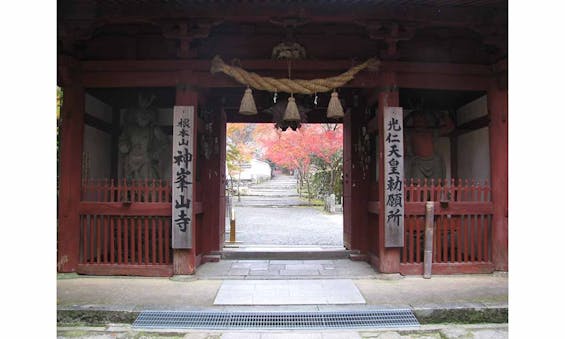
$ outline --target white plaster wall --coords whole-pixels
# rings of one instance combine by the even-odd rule
[[[457,150],[458,154],[457,159],[458,177],[464,179],[490,180],[490,165],[489,142],[489,137],[488,126],[480,129],[460,135],[458,138],[458,145]],[[472,120],[488,114],[487,101],[487,97],[483,96],[463,106],[457,110],[457,117],[458,125]]]
[[[478,179],[482,181],[486,179],[490,181],[490,166],[489,143],[489,134],[488,127],[485,127],[478,130],[461,135],[458,139],[458,172],[459,178],[466,179]]]
[[[86,171],[89,179],[103,179],[111,177],[110,169],[111,141],[111,136],[104,132],[87,125],[86,124],[84,131],[84,140],[83,153],[86,157]]]
[[[110,178],[111,174],[110,172],[111,138],[110,134],[99,130],[85,124],[84,132],[83,157],[85,168],[82,173],[86,172],[89,179],[99,179]],[[87,94],[85,95],[85,112],[90,115],[94,116],[111,124],[112,118],[112,108],[101,101]]]
[[[86,113],[96,117],[105,121],[105,122],[112,123],[112,107],[108,105],[94,97],[86,93],[85,100],[85,105]]]
[[[487,105],[487,99],[486,95],[485,95],[461,107],[457,111],[457,122],[459,126],[464,123],[480,117],[488,114]]]

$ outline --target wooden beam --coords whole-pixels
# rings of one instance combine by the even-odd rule
[[[492,273],[494,270],[494,264],[486,262],[484,263],[432,263],[432,270],[433,274],[441,275],[454,274],[483,274]],[[405,275],[423,275],[424,272],[423,263],[418,263],[408,264],[400,263],[400,274]]]
[[[143,215],[162,216],[171,216],[171,203],[153,203],[149,204],[145,203],[133,203],[109,202],[80,202],[79,209],[80,214],[105,215],[112,215],[135,216]]]
[[[223,74],[214,75],[204,72],[198,72],[192,73],[189,79],[175,72],[169,71],[161,71],[157,72],[85,72],[83,83],[86,88],[112,88],[135,87],[174,87],[181,84],[192,86],[196,88],[243,88],[243,85]],[[397,87],[410,88],[456,90],[482,91],[487,89],[490,82],[489,78],[485,76],[448,74],[420,73],[399,73],[397,83]],[[355,88],[373,88],[381,86],[381,82],[378,76],[368,73],[361,73],[342,87]],[[295,71],[296,78],[311,79],[328,77],[336,75],[336,73],[315,73],[309,72],[305,74]]]
[[[113,125],[99,118],[85,112],[84,117],[84,123],[87,125],[104,132],[109,134],[112,135],[113,131]]]
[[[485,215],[492,214],[494,210],[492,202],[449,202],[447,207],[443,208],[439,201],[434,201],[434,215],[460,215],[464,214],[473,215]],[[425,202],[405,202],[405,215],[425,215]]]
[[[207,87],[215,88],[222,87],[241,87],[243,86],[224,74],[210,74],[210,60],[197,60],[185,61],[169,60],[137,61],[86,61],[81,64],[84,71],[83,82],[86,88],[109,87],[172,87],[182,84],[194,86],[202,88]],[[436,63],[390,62],[381,63],[380,72],[363,71],[343,87],[375,88],[382,85],[381,74],[388,71],[397,73],[397,86],[407,88],[441,89],[456,90],[488,90],[490,78],[493,74],[491,68],[485,65],[479,65]],[[334,61],[325,60],[317,61],[306,60],[293,63],[293,77],[307,79],[322,78],[337,75],[349,69],[352,65],[351,61],[338,60]],[[287,64],[282,62],[270,60],[248,60],[241,62],[243,68],[249,71],[260,72],[264,75],[286,77]]]
[[[173,265],[134,265],[104,264],[79,264],[77,268],[77,273],[89,275],[114,275],[137,276],[160,277],[169,277],[173,275]]]
[[[456,137],[478,129],[490,126],[489,125],[491,120],[490,116],[486,115],[474,119],[464,123],[458,126],[454,131],[450,133],[449,137]]]
[[[194,72],[210,72],[211,66],[211,60],[194,59],[196,60],[110,60],[82,61],[80,65],[83,72],[87,73],[94,72],[161,72],[185,70],[190,70]],[[379,71],[390,71],[410,73],[450,74],[486,76],[493,74],[490,65],[462,64],[418,62],[381,61]],[[302,71],[319,72],[344,72],[355,65],[351,60],[297,60],[292,62],[293,73]],[[288,72],[288,63],[283,60],[261,59],[248,59],[239,61],[242,68],[248,71],[277,71]]]
[[[452,74],[430,73],[409,73],[403,72],[397,74],[397,83],[399,87],[407,88],[430,89],[456,90],[479,91],[487,90],[490,85],[490,78],[482,75],[462,75]]]

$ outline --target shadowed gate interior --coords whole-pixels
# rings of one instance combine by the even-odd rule
[[[173,275],[173,251],[171,247],[171,158],[169,146],[172,138],[172,114],[175,98],[175,88],[126,88],[122,89],[93,89],[87,91],[84,137],[83,166],[80,211],[80,254],[79,273],[97,274]],[[407,127],[411,127],[410,111],[443,112],[457,122],[448,134],[439,136],[435,143],[445,167],[444,177],[427,181],[407,176],[404,187],[406,198],[405,243],[399,254],[401,272],[415,274],[421,271],[423,259],[424,214],[421,207],[428,199],[442,205],[436,218],[436,236],[434,240],[434,264],[462,263],[471,271],[491,270],[491,213],[490,194],[486,100],[483,92],[399,89],[399,103],[404,107]],[[376,119],[379,102],[369,103],[367,91],[356,88],[346,88],[339,92],[346,112],[343,122],[344,131],[343,192],[343,243],[354,259],[371,261],[377,266],[379,244],[378,219],[378,125]],[[197,145],[194,187],[195,191],[193,235],[196,264],[216,259],[223,249],[225,217],[225,168],[226,122],[274,123],[272,114],[263,113],[253,116],[245,116],[237,113],[242,90],[225,88],[198,92]],[[147,145],[152,142],[157,155],[167,156],[151,158],[155,173],[146,172],[134,179],[128,171],[127,154],[123,143]],[[326,118],[325,107],[314,107],[305,117],[304,122],[314,123],[335,122]],[[271,94],[259,92],[255,94],[258,107],[270,107]],[[148,131],[150,141],[139,137],[145,135],[143,131]],[[146,114],[147,122],[134,118]],[[326,99],[321,93],[320,102]]]
[[[363,69],[345,84],[334,85],[344,103],[344,244],[357,259],[369,261],[380,273],[422,274],[424,201],[434,200],[435,226],[433,273],[482,273],[508,269],[508,207],[507,1],[440,1],[434,0],[410,1],[388,0],[347,2],[316,0],[289,2],[271,1],[191,1],[141,1],[61,0],[57,9],[57,80],[63,91],[59,185],[58,271],[91,274],[172,275],[192,274],[203,261],[215,259],[223,249],[225,216],[225,128],[228,121],[269,122],[266,116],[240,117],[235,111],[247,86],[225,74],[211,73],[217,55],[230,64],[256,74],[283,79],[327,79],[343,73],[374,57],[380,61],[379,69]],[[176,184],[169,154],[175,108],[195,113],[191,170],[192,177],[191,210],[192,236],[184,248],[172,248]],[[404,230],[395,234],[404,246],[385,246],[386,203],[385,198],[384,117],[388,107],[402,107],[405,130],[406,181],[394,183],[404,194]],[[274,91],[269,94],[256,92],[257,105],[264,107]],[[324,121],[324,109],[308,114],[307,121]],[[318,99],[321,106],[329,101],[325,90]],[[293,58],[291,73],[287,59]]]

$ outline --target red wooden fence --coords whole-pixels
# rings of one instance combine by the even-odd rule
[[[172,276],[172,255],[170,230],[171,220],[171,187],[169,181],[152,180],[115,182],[111,180],[88,180],[82,184],[82,200],[80,204],[80,262],[76,272],[86,274]]]
[[[472,273],[491,272],[493,268],[492,261],[492,217],[493,209],[491,199],[491,190],[488,182],[483,182],[464,180],[437,180],[423,181],[410,179],[405,181],[405,244],[401,252],[401,274],[423,274],[425,219],[425,201],[434,201],[434,236],[432,272],[437,274],[448,273]]]
[[[93,180],[83,181],[82,188],[82,201],[111,202],[129,202],[156,203],[160,202],[171,203],[171,190],[170,181],[164,180],[133,180],[129,181],[123,180],[114,182],[114,180],[102,179],[100,180]]]

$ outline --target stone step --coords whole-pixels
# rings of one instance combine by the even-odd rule
[[[311,249],[289,248],[279,248],[277,247],[272,249],[266,248],[252,248],[248,247],[234,248],[225,247],[222,256],[223,259],[238,260],[318,260],[345,259],[349,258],[349,251],[344,249]]]

